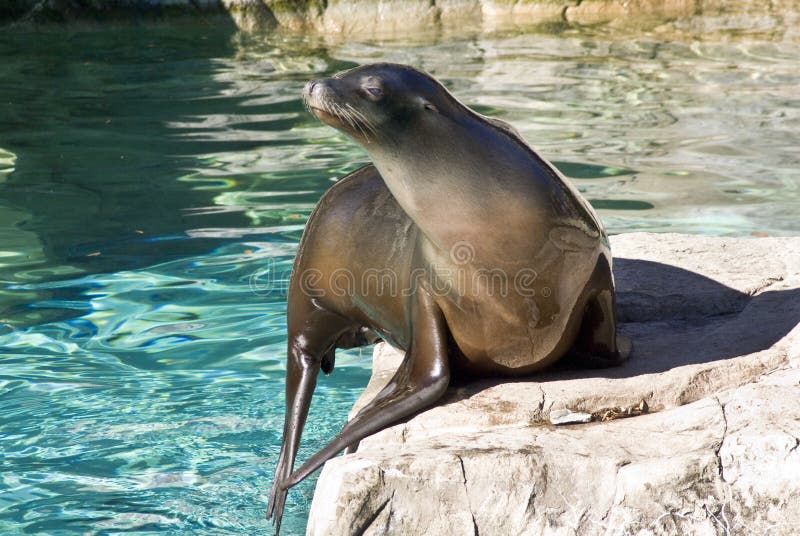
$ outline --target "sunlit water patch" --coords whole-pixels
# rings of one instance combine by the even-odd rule
[[[799,48],[794,41],[755,41],[731,36],[713,41],[616,35],[604,30],[421,39],[413,42],[326,43],[310,38],[235,35],[225,29],[164,27],[91,32],[7,33],[0,35],[0,335],[0,533],[80,534],[141,533],[253,534],[265,532],[264,509],[279,448],[284,406],[285,288],[301,231],[318,198],[335,180],[367,161],[363,150],[304,111],[299,95],[305,81],[368,61],[400,61],[417,65],[439,76],[458,97],[482,112],[510,121],[590,199],[612,233],[634,230],[694,232],[743,236],[800,233],[800,152]],[[300,454],[305,459],[336,433],[369,375],[369,349],[337,355],[337,370],[319,383]],[[284,533],[302,534],[315,482],[311,479],[290,492]]]
[[[4,332],[0,341],[5,350],[0,378],[3,392],[2,493],[0,497],[0,528],[24,527],[26,532],[59,533],[122,529],[195,531],[229,529],[249,534],[263,526],[264,503],[279,445],[284,403],[285,308],[283,292],[290,267],[292,249],[254,242],[226,246],[208,253],[139,270],[87,276],[72,280],[12,286],[12,291],[78,290],[70,300],[31,302],[30,307],[72,309],[74,318]],[[320,381],[302,455],[307,456],[342,425],[349,408],[368,377],[369,350],[338,356],[336,383]],[[301,531],[314,485],[310,481],[295,492],[286,520],[289,533]]]

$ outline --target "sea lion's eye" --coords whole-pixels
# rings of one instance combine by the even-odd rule
[[[381,88],[378,87],[368,86],[364,88],[364,90],[367,94],[373,98],[378,99],[382,97],[383,96],[383,92]]]

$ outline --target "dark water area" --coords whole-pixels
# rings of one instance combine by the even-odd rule
[[[414,64],[435,74],[466,104],[512,123],[535,148],[556,164],[593,203],[610,232],[667,231],[739,236],[799,234],[800,199],[800,47],[794,42],[731,36],[709,40],[672,40],[654,35],[620,37],[601,29],[529,34],[499,34],[384,42],[325,42],[316,38],[239,34],[229,28],[200,25],[0,33],[0,492],[0,534],[169,534],[269,533],[263,517],[282,430],[285,345],[285,285],[303,226],[316,201],[335,180],[367,161],[364,151],[315,119],[303,109],[299,93],[305,81],[362,63],[387,60]],[[369,376],[370,350],[340,352],[334,374],[320,381],[299,456],[306,458],[335,434]],[[284,533],[302,534],[315,483],[310,480],[291,491]]]

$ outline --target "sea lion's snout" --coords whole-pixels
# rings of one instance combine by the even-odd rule
[[[325,79],[310,80],[303,89],[303,97],[306,104],[312,113],[319,119],[328,124],[331,124],[332,115],[333,117],[331,102],[335,102],[335,95]],[[339,125],[331,125],[337,127]]]
[[[302,94],[306,104],[313,108],[315,103],[320,104],[317,102],[319,99],[320,80],[312,80],[305,85]]]
[[[324,123],[337,129],[349,135],[361,143],[366,143],[377,134],[373,122],[369,117],[369,113],[362,109],[359,109],[361,105],[355,95],[351,80],[335,77],[312,80],[305,85],[303,91],[303,97],[306,105],[311,113]]]
[[[308,107],[310,104],[310,100],[314,92],[314,88],[317,83],[315,79],[306,84],[303,88],[302,93],[302,97],[304,102]]]

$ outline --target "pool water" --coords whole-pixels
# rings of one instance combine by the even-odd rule
[[[604,29],[425,37],[398,42],[326,42],[305,37],[236,34],[231,29],[199,26],[0,33],[0,518],[0,534],[269,534],[263,516],[280,443],[284,404],[285,288],[299,236],[316,201],[333,181],[367,161],[365,153],[349,140],[315,120],[302,106],[299,92],[306,81],[361,63],[384,60],[411,63],[432,72],[469,106],[511,122],[593,202],[611,233],[641,230],[748,236],[800,234],[800,69],[800,45],[792,40],[728,34],[667,39],[658,35],[621,36]],[[335,373],[319,382],[300,454],[303,460],[335,434],[369,376],[370,350],[339,352]],[[315,483],[312,478],[290,491],[283,533],[302,534]]]

